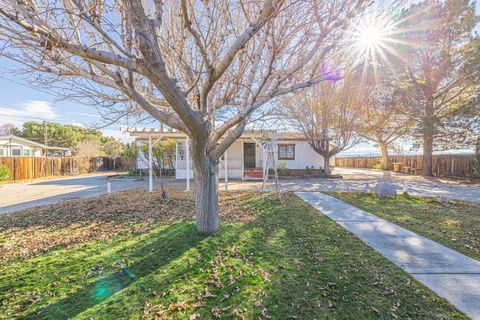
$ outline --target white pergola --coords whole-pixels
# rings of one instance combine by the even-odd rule
[[[135,128],[131,130],[127,130],[124,132],[129,132],[142,133],[142,137],[148,137],[148,159],[149,181],[149,192],[153,192],[154,189],[153,184],[153,147],[162,140],[161,133],[169,133],[170,135],[176,131],[163,131],[160,129],[141,129]],[[190,140],[187,135],[186,140],[186,186],[185,191],[187,192],[191,191],[190,184],[191,177],[190,176],[190,158]],[[224,190],[228,191],[228,154],[225,150],[224,157]],[[178,144],[176,141],[176,154],[178,154]],[[180,137],[184,137],[183,133],[178,132]],[[153,140],[154,136],[158,138],[154,142]]]
[[[179,152],[178,146],[179,148],[178,140],[185,141],[185,159],[181,162],[185,161],[185,184],[185,191],[191,191],[191,185],[192,173],[190,172],[191,168],[190,138],[182,132],[174,129],[152,128],[131,128],[124,131],[144,141],[148,139],[148,163],[147,167],[149,171],[149,191],[153,193],[153,178],[154,174],[153,169],[153,147],[165,138],[170,138],[175,140],[176,144],[176,149],[175,151],[178,158]],[[262,159],[266,159],[265,151],[261,140],[265,134],[270,136],[278,134],[276,130],[252,130],[246,130],[240,139],[250,139],[258,145],[262,146]],[[223,167],[224,189],[226,192],[229,188],[229,156],[227,150],[223,155]],[[234,163],[230,163],[230,167],[236,169],[235,162],[239,160],[233,159]],[[263,179],[267,177],[264,164],[263,167]],[[291,141],[292,137],[283,138]],[[178,162],[175,167],[178,171]],[[242,176],[243,174],[243,162],[242,164]],[[295,137],[296,141],[299,138]]]

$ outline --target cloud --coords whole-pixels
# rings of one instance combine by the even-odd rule
[[[56,120],[62,117],[56,113],[54,109],[49,102],[40,100],[30,100],[23,103],[17,108],[0,108],[0,122],[9,122],[19,124],[28,121]]]
[[[102,129],[101,132],[102,132],[104,136],[111,137],[115,138],[115,139],[123,141],[125,143],[131,142],[135,139],[129,135],[129,134],[121,132],[120,130],[116,130]]]
[[[69,123],[70,125],[75,126],[82,128],[87,128],[85,124],[77,122],[73,122]]]

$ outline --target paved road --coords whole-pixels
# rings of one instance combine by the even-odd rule
[[[301,179],[280,181],[280,188],[285,191],[350,191],[354,192],[365,191],[372,191],[376,183],[381,179],[388,179],[395,183],[400,192],[406,183],[409,193],[427,196],[440,196],[471,201],[480,201],[480,185],[467,185],[444,180],[379,171],[375,170],[336,168],[334,172],[342,175],[344,179]],[[60,201],[94,196],[105,194],[107,181],[112,182],[112,191],[116,191],[140,188],[148,188],[147,180],[139,181],[135,179],[109,179],[107,174],[97,175],[32,182],[6,184],[0,185],[0,213],[11,212],[35,206],[48,204]],[[262,183],[249,181],[230,181],[228,190],[261,190]],[[170,180],[166,182],[166,188],[185,189],[185,182]],[[220,190],[223,190],[223,182],[220,182]],[[158,188],[158,180],[155,184]]]
[[[335,198],[318,192],[298,192],[297,195],[344,228],[358,237],[366,244],[381,254],[386,258],[407,272],[430,289],[446,299],[458,309],[473,319],[480,319],[480,262],[435,242],[362,210]]]

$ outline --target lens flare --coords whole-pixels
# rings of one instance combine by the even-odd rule
[[[371,71],[374,71],[372,75],[376,82],[380,81],[381,75],[379,71],[386,67],[395,70],[392,59],[402,59],[397,50],[398,45],[408,45],[401,40],[399,36],[404,31],[400,26],[404,20],[396,18],[396,10],[386,10],[372,8],[361,16],[347,33],[347,44],[345,48],[346,56],[346,60],[350,64],[363,66],[363,70],[362,83],[368,76],[370,78]]]

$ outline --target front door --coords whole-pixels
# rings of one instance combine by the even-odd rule
[[[243,144],[244,158],[244,167],[247,168],[255,168],[256,166],[256,154],[255,156],[256,148],[256,144],[254,143],[245,143]]]

